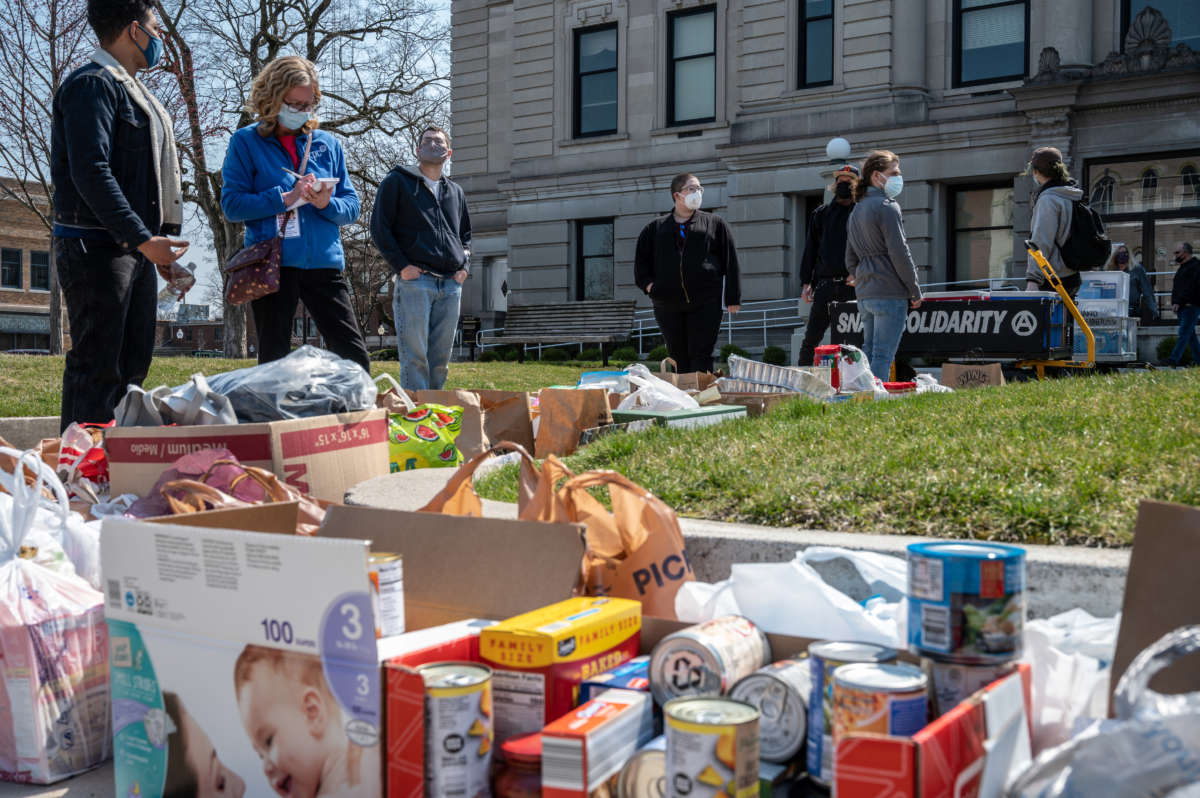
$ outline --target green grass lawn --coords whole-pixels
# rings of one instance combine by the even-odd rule
[[[57,415],[60,411],[62,371],[64,361],[62,357],[0,354],[0,417]],[[600,364],[552,364],[533,361],[522,364],[501,362],[487,363],[451,363],[447,388],[462,388],[512,390],[533,390],[553,384],[576,384],[582,368],[600,368]],[[252,365],[257,361],[179,357],[159,357],[154,359],[145,385],[149,388],[164,384],[174,386],[186,382],[196,371],[211,375]],[[372,374],[376,376],[384,372],[398,376],[399,366],[395,361],[372,362]]]
[[[1021,542],[1122,546],[1130,542],[1138,502],[1146,498],[1200,505],[1200,368],[1181,371],[1067,378],[949,394],[931,394],[878,403],[825,405],[794,401],[765,416],[696,430],[660,430],[604,438],[567,459],[574,471],[611,467],[649,489],[685,516],[763,524],[861,532],[886,532]],[[478,486],[482,496],[515,501],[515,466],[485,477]]]

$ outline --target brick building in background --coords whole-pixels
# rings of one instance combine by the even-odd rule
[[[0,353],[15,349],[48,350],[50,327],[50,235],[37,216],[17,200],[0,191]]]

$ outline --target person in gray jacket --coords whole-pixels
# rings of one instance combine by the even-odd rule
[[[906,325],[908,310],[918,308],[922,302],[916,267],[906,241],[900,207],[895,201],[903,186],[898,157],[890,151],[878,150],[870,153],[863,164],[861,178],[856,189],[856,204],[847,223],[846,265],[849,276],[847,283],[855,286],[858,307],[864,330],[864,352],[868,358],[872,374],[886,381]]]
[[[1055,147],[1042,147],[1035,150],[1029,162],[1029,171],[1039,187],[1034,194],[1031,239],[1049,262],[1062,282],[1065,289],[1073,299],[1083,282],[1078,272],[1066,266],[1062,259],[1060,248],[1069,236],[1074,205],[1083,195],[1070,176],[1062,160],[1061,152]],[[1030,257],[1027,262],[1026,279],[1026,291],[1041,291],[1052,290],[1036,262]]]

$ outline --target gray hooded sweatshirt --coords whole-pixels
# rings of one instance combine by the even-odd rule
[[[1032,215],[1031,239],[1047,258],[1057,274],[1061,278],[1076,274],[1075,270],[1066,267],[1062,260],[1059,248],[1069,235],[1073,212],[1073,202],[1080,200],[1083,195],[1082,190],[1074,186],[1064,185],[1045,188],[1036,199]],[[1027,261],[1026,278],[1040,284],[1045,282],[1044,276],[1034,260],[1030,257]]]
[[[894,200],[887,199],[879,188],[870,186],[862,200],[856,203],[847,224],[846,268],[855,281],[855,294],[858,299],[876,298],[917,300],[921,298],[917,270],[906,241],[900,207]]]

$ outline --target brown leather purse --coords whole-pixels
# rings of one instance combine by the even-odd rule
[[[279,291],[283,235],[293,211],[288,211],[282,218],[275,237],[243,248],[228,260],[222,269],[226,300],[233,305],[240,305]],[[311,132],[298,172],[303,175],[306,168],[313,136]]]

